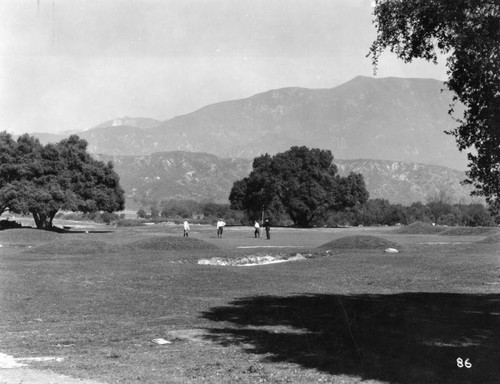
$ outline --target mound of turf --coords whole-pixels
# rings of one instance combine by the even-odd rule
[[[383,250],[389,248],[394,248],[399,249],[400,245],[396,243],[377,236],[369,236],[351,236],[343,237],[321,245],[318,249],[370,249]]]
[[[181,236],[156,236],[149,238],[140,240],[124,245],[127,248],[135,248],[145,250],[155,250],[159,251],[168,250],[176,250],[180,251],[185,250],[193,250],[216,249],[218,248],[214,245],[199,239],[193,238],[185,238]]]
[[[495,233],[495,234],[488,236],[485,238],[476,242],[476,243],[489,244],[496,244],[500,243],[500,233]]]
[[[498,232],[494,228],[488,227],[458,227],[454,228],[450,228],[440,233],[440,235],[447,236],[459,236],[490,235],[496,234]]]
[[[58,232],[44,230],[28,228],[17,228],[15,229],[9,229],[0,231],[0,244],[25,244],[30,245],[35,244],[39,244],[53,241],[61,238],[61,234],[57,233]]]
[[[31,248],[24,252],[35,254],[44,254],[73,255],[96,254],[115,252],[116,248],[102,241],[90,240],[73,239],[71,240],[59,240],[57,241],[39,245]]]
[[[391,233],[406,234],[436,234],[445,231],[446,227],[437,226],[433,226],[432,224],[425,223],[418,221],[413,223],[395,230]]]

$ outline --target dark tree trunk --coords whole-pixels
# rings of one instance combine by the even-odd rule
[[[52,223],[54,218],[57,211],[52,211],[47,214],[41,213],[36,211],[32,211],[32,214],[37,228],[40,229],[49,229],[49,230],[53,228],[53,224]]]

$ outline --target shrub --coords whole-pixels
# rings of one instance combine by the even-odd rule
[[[118,219],[117,225],[123,227],[140,226],[144,225],[144,221],[143,220],[133,219],[120,219],[119,221]]]

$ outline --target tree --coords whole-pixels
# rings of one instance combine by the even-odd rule
[[[352,174],[344,178],[337,175],[337,167],[332,163],[333,157],[329,150],[311,149],[303,147],[293,147],[284,153],[279,153],[272,157],[268,154],[255,158],[253,162],[253,169],[249,176],[234,183],[229,198],[232,209],[244,209],[250,217],[260,217],[259,213],[265,208],[267,213],[285,211],[296,226],[308,227],[326,217],[327,213],[332,210],[338,210],[364,203],[369,198],[362,175]]]
[[[447,56],[448,80],[445,85],[456,94],[454,101],[460,101],[466,108],[457,128],[447,133],[454,136],[460,151],[471,150],[467,155],[469,160],[466,183],[473,184],[475,188],[473,195],[485,196],[486,200],[492,208],[498,210],[500,206],[500,34],[500,0],[376,0],[374,13],[377,36],[370,49],[375,70],[381,53],[387,48],[405,62],[410,62],[417,57],[436,63],[438,52]],[[454,110],[451,105],[450,114]]]
[[[453,197],[443,188],[442,188],[431,193],[426,197],[427,203],[426,205],[433,219],[433,222],[441,223],[444,219],[439,220],[443,216],[447,216],[451,214],[453,210],[451,203]]]
[[[431,216],[431,212],[428,206],[423,204],[420,202],[413,202],[408,208],[408,220],[407,224],[412,222],[419,221],[426,223],[432,222]]]
[[[74,135],[56,144],[48,144],[44,146],[37,139],[26,134],[19,137],[15,144],[10,143],[15,149],[15,153],[10,159],[11,163],[10,168],[6,165],[7,159],[2,156],[0,162],[0,188],[11,188],[13,195],[8,202],[8,206],[11,211],[33,215],[37,228],[51,228],[53,219],[59,210],[78,211],[85,213],[101,211],[110,212],[124,209],[124,194],[119,184],[119,178],[114,170],[111,162],[106,164],[100,161],[95,160],[86,152],[87,142]],[[3,134],[3,143],[10,142]]]
[[[158,219],[160,215],[160,211],[159,211],[158,207],[154,206],[151,206],[150,209],[150,217],[153,219]]]
[[[0,215],[8,209],[16,208],[18,204],[16,190],[13,184],[18,174],[18,165],[15,160],[17,147],[17,143],[13,139],[11,135],[6,132],[0,132]]]
[[[463,218],[465,226],[494,226],[494,220],[482,204],[470,204],[467,208]]]
[[[388,200],[379,198],[377,199],[372,199],[368,200],[358,214],[360,223],[364,225],[381,224],[387,224],[388,222],[387,217],[389,216],[389,212],[391,208],[391,204]]]

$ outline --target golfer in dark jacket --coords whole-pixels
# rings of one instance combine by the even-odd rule
[[[264,224],[262,225],[265,227],[266,237],[269,241],[270,237],[270,228],[271,226],[268,220],[265,220]]]

